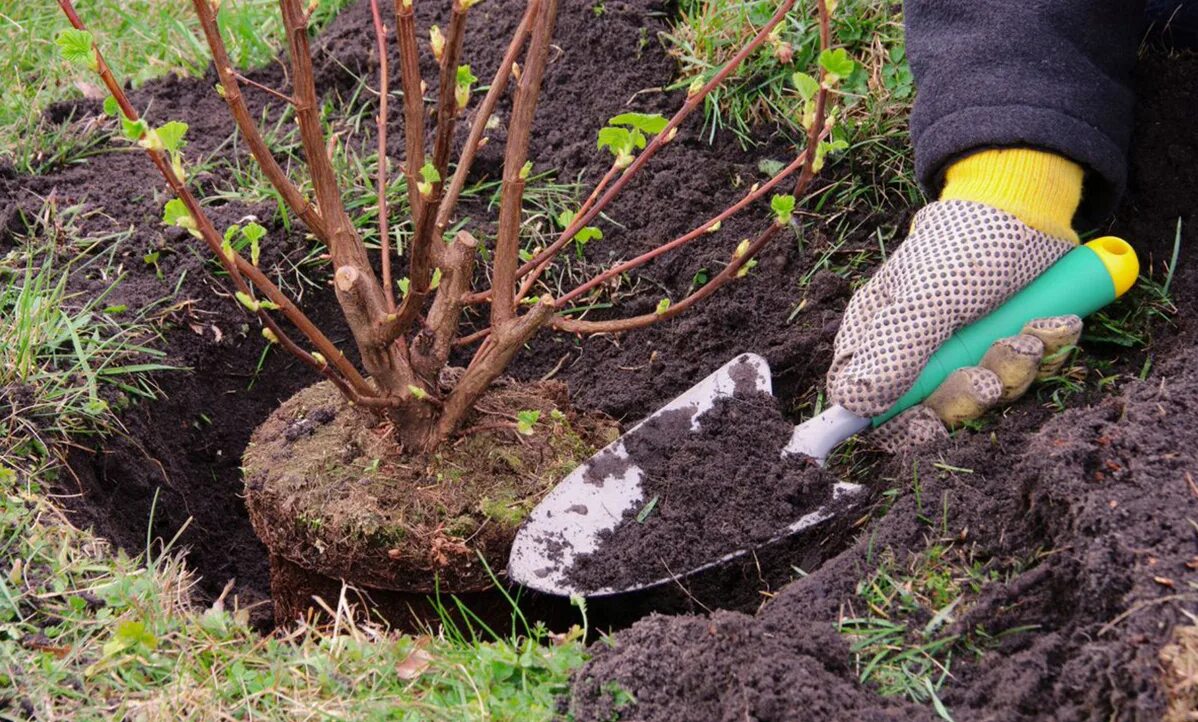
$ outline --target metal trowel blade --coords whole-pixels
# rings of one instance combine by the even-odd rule
[[[650,582],[620,587],[582,588],[568,578],[577,557],[596,551],[602,533],[618,526],[630,510],[644,509],[643,472],[630,458],[625,443],[636,436],[645,423],[664,414],[682,411],[689,415],[692,430],[699,430],[698,420],[718,399],[732,396],[736,391],[773,393],[770,369],[764,358],[754,354],[740,355],[631,429],[571,473],[536,506],[516,536],[510,556],[508,572],[511,579],[531,589],[556,595],[594,597],[632,592],[665,584],[737,559],[824,523],[864,497],[862,486],[844,482],[834,484],[831,501],[780,529],[769,539]],[[790,443],[781,451],[781,455],[802,454],[813,458],[822,465],[832,447],[870,426],[870,420],[859,417],[836,405],[796,427]]]
[[[596,549],[602,532],[616,528],[628,511],[642,508],[646,502],[641,484],[644,472],[629,459],[624,442],[634,437],[646,422],[667,413],[683,411],[689,414],[693,430],[699,430],[698,418],[722,398],[732,396],[736,391],[773,393],[770,370],[766,359],[754,354],[742,354],[720,368],[628,431],[573,471],[534,508],[515,538],[510,556],[508,572],[512,580],[531,589],[562,596],[598,596],[630,591],[655,584],[626,588],[580,589],[566,577],[575,559]]]

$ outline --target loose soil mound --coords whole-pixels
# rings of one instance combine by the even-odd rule
[[[894,502],[877,511],[856,542],[812,574],[787,586],[755,618],[719,612],[708,618],[650,618],[594,647],[595,658],[576,676],[570,708],[577,720],[787,720],[799,710],[812,719],[934,719],[929,706],[880,699],[873,687],[859,684],[848,644],[861,638],[834,632],[842,618],[863,615],[858,585],[883,564],[879,549],[903,563],[918,559],[931,544],[949,545],[983,566],[987,582],[965,591],[944,634],[995,639],[956,656],[940,697],[956,719],[1160,719],[1169,701],[1162,685],[1159,655],[1176,625],[1192,623],[1182,611],[1198,599],[1189,589],[1198,579],[1198,546],[1191,521],[1198,517],[1198,378],[1190,363],[1198,331],[1187,309],[1198,303],[1198,271],[1184,256],[1171,286],[1180,313],[1173,326],[1154,324],[1153,371],[1145,381],[1130,381],[1115,395],[1069,399],[1076,408],[1045,421],[1043,411],[1023,402],[986,434],[964,433],[911,461],[888,460],[874,473],[879,492],[897,482]],[[1193,224],[1198,190],[1198,140],[1187,129],[1198,59],[1151,57],[1140,68],[1142,99],[1130,193],[1112,230],[1132,240],[1160,278],[1161,260],[1170,258],[1176,221]],[[916,614],[904,622],[917,631],[931,620]],[[926,641],[913,631],[907,638],[912,645]]]
[[[499,426],[461,438],[428,458],[400,453],[377,415],[349,405],[331,382],[321,382],[291,397],[254,432],[245,455],[246,501],[255,530],[272,552],[318,574],[372,588],[423,593],[480,591],[493,587],[493,574],[505,569],[515,529],[539,499],[567,473],[619,435],[615,423],[601,415],[582,416],[569,412],[565,386],[558,381],[527,385],[500,382],[484,396],[466,426]],[[537,411],[541,417],[527,436],[518,436],[512,419],[523,410]]]
[[[700,430],[692,431],[690,409],[662,413],[624,438],[629,460],[616,462],[622,465],[633,463],[643,471],[644,506],[627,510],[620,525],[604,534],[596,551],[577,559],[568,578],[582,589],[624,588],[680,575],[730,553],[761,545],[779,534],[781,530],[829,502],[837,479],[805,457],[780,455],[794,428],[782,415],[774,396],[749,390],[721,400],[699,417]],[[602,483],[605,470],[620,476],[622,469],[608,469],[601,454],[596,460],[594,483]]]

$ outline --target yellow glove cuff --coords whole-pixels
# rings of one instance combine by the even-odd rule
[[[1013,148],[983,150],[955,162],[946,170],[946,182],[939,200],[960,200],[982,203],[1012,214],[1031,227],[1052,236],[1079,243],[1078,235],[1072,228],[1072,219],[1080,202],[1084,171],[1081,166],[1061,156],[1037,150]]]

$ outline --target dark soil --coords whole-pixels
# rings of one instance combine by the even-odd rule
[[[596,551],[577,559],[568,578],[580,589],[624,588],[681,575],[712,560],[769,541],[790,524],[830,501],[836,477],[802,456],[781,456],[795,426],[782,416],[775,396],[749,390],[721,400],[699,418],[700,431],[692,431],[690,410],[684,409],[663,413],[624,437],[630,461],[617,460],[618,465],[636,464],[643,472],[644,506],[628,510],[619,526],[604,534]],[[591,472],[605,468],[601,454]],[[594,473],[596,483],[602,483],[606,473]],[[623,474],[623,469],[607,469],[607,473]]]
[[[515,531],[532,506],[570,471],[618,436],[616,424],[601,414],[579,415],[569,411],[564,383],[550,381],[533,384],[498,383],[479,400],[479,411],[465,421],[467,428],[513,417],[524,409],[539,412],[541,418],[527,436],[518,435],[512,423],[465,437],[426,459],[401,453],[377,415],[350,405],[329,381],[307,387],[283,403],[254,433],[245,454],[246,503],[257,534],[275,554],[316,573],[366,587],[418,593],[482,591],[493,587],[493,570],[505,569]]]
[[[885,460],[873,474],[878,490],[895,489],[893,502],[881,506],[853,543],[813,573],[787,586],[755,616],[720,611],[708,617],[651,617],[593,648],[594,658],[576,677],[569,707],[577,720],[768,720],[811,719],[936,719],[930,706],[879,697],[873,687],[859,683],[849,644],[859,638],[836,633],[838,620],[866,612],[856,586],[891,555],[902,564],[919,558],[932,543],[946,545],[994,572],[993,580],[965,593],[944,634],[1009,633],[978,654],[958,653],[940,697],[955,719],[1026,720],[1161,719],[1171,698],[1161,682],[1161,651],[1198,599],[1189,589],[1198,579],[1198,543],[1191,520],[1198,518],[1198,425],[1198,379],[1190,363],[1198,332],[1189,310],[1198,302],[1198,271],[1185,255],[1196,218],[1198,143],[1190,123],[1198,59],[1149,57],[1140,64],[1141,99],[1130,192],[1110,230],[1132,240],[1159,280],[1179,217],[1183,223],[1182,259],[1171,289],[1180,312],[1171,324],[1155,323],[1148,351],[1155,363],[1146,381],[1125,380],[1115,394],[1071,398],[1072,409],[1049,419],[1025,401],[1006,413],[1005,419],[982,434],[964,433],[913,460]],[[914,614],[907,622],[913,645],[927,619]],[[1100,358],[1110,350],[1090,343],[1087,348]]]
[[[1176,220],[1182,218],[1183,251],[1171,292],[1180,311],[1171,324],[1154,319],[1147,349],[1084,342],[1087,357],[1134,376],[1151,356],[1150,374],[1068,398],[1072,410],[1056,416],[1029,397],[979,433],[964,433],[913,461],[881,460],[865,471],[877,504],[872,515],[825,547],[827,562],[779,592],[755,617],[728,610],[705,617],[652,617],[594,647],[594,660],[576,676],[570,707],[578,719],[924,719],[931,707],[887,699],[858,681],[848,638],[834,631],[843,609],[862,611],[855,587],[889,557],[904,565],[934,543],[949,545],[996,575],[954,609],[950,632],[994,634],[1033,625],[985,647],[981,656],[959,653],[940,695],[957,719],[1158,719],[1167,705],[1157,655],[1194,600],[1197,499],[1189,483],[1198,467],[1198,384],[1190,359],[1198,337],[1192,311],[1198,301],[1198,270],[1188,257],[1198,219],[1198,142],[1193,131],[1198,59],[1150,57],[1141,64],[1141,105],[1129,195],[1110,230],[1130,239],[1158,276],[1171,253]],[[138,308],[167,294],[184,278],[164,334],[170,360],[193,371],[158,376],[164,399],[125,413],[126,433],[73,456],[77,480],[61,488],[76,519],[132,551],[142,550],[155,494],[154,532],[168,540],[190,516],[195,520],[181,539],[206,591],[214,595],[233,577],[242,601],[267,598],[267,556],[245,516],[239,462],[251,432],[288,396],[314,380],[306,370],[275,353],[255,372],[262,343],[246,315],[211,290],[224,288],[185,237],[157,223],[167,193],[144,157],[118,151],[29,178],[0,168],[0,249],[6,249],[46,198],[102,212],[79,222],[89,235],[133,229],[117,250],[126,276],[110,301]],[[831,246],[826,232],[813,220],[801,230],[802,242],[780,242],[766,252],[750,276],[679,320],[634,333],[585,340],[544,334],[517,360],[515,375],[532,380],[551,372],[567,383],[574,404],[635,422],[742,351],[758,352],[771,362],[777,396],[798,409],[822,378],[849,284],[827,274],[806,290],[798,281]],[[679,97],[643,90],[668,84],[675,69],[653,38],[667,8],[654,0],[609,1],[598,18],[590,0],[566,1],[532,146],[537,167],[591,180],[607,166],[593,142],[595,129],[622,110],[661,111],[677,106]],[[694,138],[697,117],[609,212],[624,228],[605,228],[605,240],[587,247],[591,263],[633,255],[721,207],[759,177],[757,160],[786,157],[786,147],[771,142],[749,153],[723,138],[711,147]],[[765,216],[751,213],[698,242],[690,254],[658,260],[637,276],[639,292],[621,298],[620,313],[641,312],[688,289],[696,270],[718,264]],[[153,82],[135,95],[155,118],[190,122],[193,156],[213,151],[232,131],[210,78]],[[373,72],[368,4],[348,9],[320,41],[321,88],[347,94],[354,74]],[[515,3],[482,3],[471,32],[469,61],[479,78],[491,73],[515,19]],[[211,209],[222,226],[255,212],[271,230],[264,263],[296,262],[310,250],[300,232],[287,233],[269,209],[227,203]],[[913,209],[880,209],[864,218],[835,257],[875,247],[874,229],[892,237]],[[319,288],[302,301],[336,341],[349,341],[326,291]],[[872,177],[875,169],[853,167],[851,158],[830,172]],[[140,258],[162,247],[161,280]],[[494,175],[499,144],[495,142],[477,169]],[[203,190],[228,182],[218,173],[196,179]],[[281,86],[281,72],[271,67],[254,77]],[[76,116],[100,113],[95,103],[78,103]],[[75,290],[95,289],[102,281],[80,277]],[[372,143],[347,127],[342,142]],[[482,204],[463,211],[489,218]]]

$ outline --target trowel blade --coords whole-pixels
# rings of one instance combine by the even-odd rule
[[[732,396],[735,391],[773,393],[770,369],[765,359],[755,354],[742,354],[642,421],[572,472],[535,507],[515,537],[510,557],[508,572],[512,580],[531,589],[562,596],[595,596],[634,591],[630,588],[579,589],[566,578],[575,558],[596,550],[602,532],[616,528],[628,510],[641,508],[645,501],[641,482],[644,472],[630,461],[624,442],[634,436],[646,422],[665,413],[684,410],[689,414],[693,430],[699,430],[698,418],[713,407],[718,399]]]

